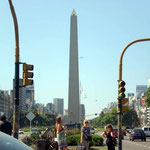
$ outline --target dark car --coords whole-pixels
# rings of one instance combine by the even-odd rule
[[[146,136],[145,132],[141,129],[133,129],[131,132],[130,137],[129,138],[131,142],[131,140],[134,141],[136,139],[141,139],[142,141],[146,141]]]
[[[118,138],[118,129],[116,128],[114,128],[112,132],[113,133],[113,137],[116,138]],[[124,135],[122,131],[122,139],[124,139]]]
[[[41,134],[41,131],[39,129],[35,128],[31,129],[31,135],[34,134],[39,134],[37,135]]]
[[[6,134],[2,132],[0,132],[0,150],[32,150],[32,149],[20,141],[15,138],[13,138],[13,137]]]
[[[126,130],[123,130],[123,133],[125,137],[126,135]]]

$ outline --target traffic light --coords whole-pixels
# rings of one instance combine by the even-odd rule
[[[34,110],[34,114],[37,115],[38,115],[38,110]]]
[[[27,78],[33,78],[33,72],[27,72],[29,71],[33,71],[34,66],[32,65],[27,64],[23,64],[23,86],[33,85],[33,80]]]
[[[126,95],[125,94],[126,88],[125,90],[125,85],[126,85],[125,81],[121,80],[120,82],[119,80],[119,88],[118,93],[119,91],[119,97],[121,105],[120,104],[121,110],[122,114],[123,113],[127,111],[128,110],[128,106],[124,106],[124,103],[125,105],[128,101],[128,98],[125,98]]]
[[[121,98],[121,99],[126,97],[124,96],[126,96],[124,92],[126,91],[125,87],[124,87],[126,83],[123,81],[119,81],[119,98]]]

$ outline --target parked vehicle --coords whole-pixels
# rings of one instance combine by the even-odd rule
[[[39,129],[35,128],[31,129],[31,135],[34,134],[41,134],[41,131]]]
[[[18,133],[19,131],[19,134],[24,134],[24,130],[23,129],[19,129]]]
[[[13,137],[6,134],[2,132],[0,132],[0,149],[3,150],[33,150],[31,148],[26,145],[22,142],[18,140],[15,138],[13,138]]]
[[[147,137],[150,136],[150,126],[144,126],[142,129],[145,133]]]
[[[125,137],[126,135],[126,130],[123,130],[123,133]]]
[[[130,142],[131,140],[134,141],[136,139],[141,139],[142,141],[146,141],[146,135],[142,129],[133,129],[131,132],[130,137],[129,135]]]
[[[114,128],[112,132],[113,133],[113,137],[116,138],[118,138],[118,129],[116,128]],[[124,135],[122,131],[122,139],[124,139]]]

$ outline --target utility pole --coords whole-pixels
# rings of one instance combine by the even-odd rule
[[[13,5],[11,0],[9,0],[10,9],[11,11],[14,23],[15,35],[15,89],[14,94],[15,92],[14,98],[15,102],[13,116],[13,135],[17,140],[18,138],[19,122],[19,116],[20,112],[19,111],[19,37],[18,26],[17,19]]]
[[[119,139],[118,150],[122,150],[122,99],[119,98],[119,91],[118,93],[118,137]],[[143,38],[145,39],[140,39],[133,41],[126,46],[123,50],[120,57],[119,66],[119,73],[118,88],[118,92],[120,87],[119,85],[119,82],[123,81],[122,80],[122,64],[123,56],[125,52],[127,49],[128,48],[132,45],[138,42],[150,41],[150,38]]]

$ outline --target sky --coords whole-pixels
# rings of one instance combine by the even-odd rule
[[[69,68],[70,17],[73,9],[76,11],[78,19],[78,40],[79,62],[79,78],[87,97],[81,96],[81,103],[85,105],[87,115],[96,113],[100,113],[103,108],[107,107],[108,103],[116,101],[117,97],[117,90],[118,70],[120,54],[125,46],[130,42],[137,39],[150,37],[150,0],[144,0],[140,1],[136,0],[128,0],[124,1],[120,0],[66,0],[37,0],[12,0],[17,16],[19,29],[20,51],[20,61],[35,65],[34,67],[35,98],[36,102],[45,104],[48,103],[53,102],[53,98],[64,98],[65,108],[68,106],[68,92]],[[11,90],[13,86],[14,68],[14,52],[15,44],[14,27],[11,13],[9,8],[9,4],[7,0],[0,0],[0,63],[1,67],[0,80],[0,90]],[[147,85],[147,80],[150,76],[150,42],[143,42],[132,45],[126,52],[123,59],[123,79],[126,83],[126,93],[131,92],[135,93],[136,89],[136,85]],[[22,66],[20,66],[20,79],[22,76]]]

